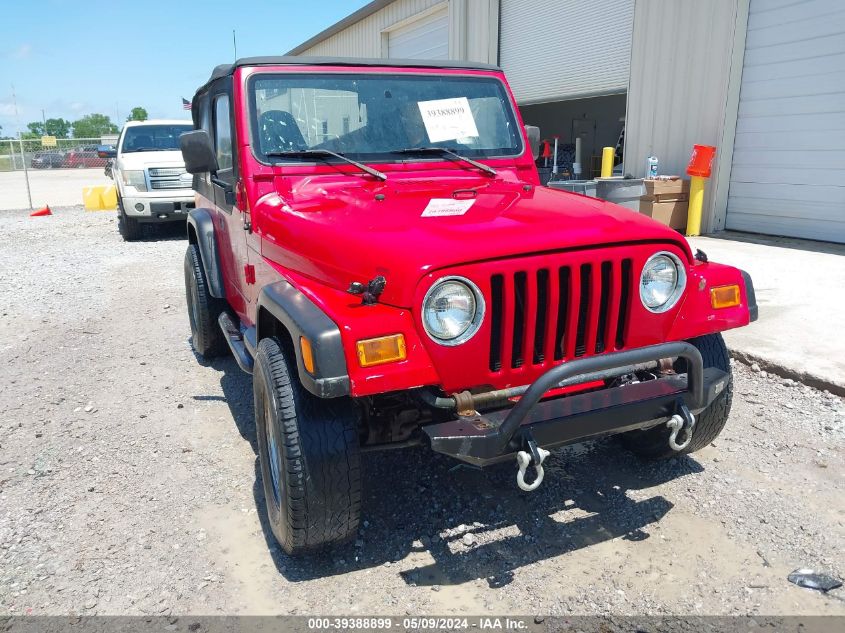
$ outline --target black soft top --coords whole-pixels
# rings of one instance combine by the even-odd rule
[[[457,61],[441,61],[410,59],[379,58],[375,59],[340,57],[284,56],[259,56],[238,59],[234,63],[219,65],[215,67],[208,81],[196,91],[199,92],[207,85],[215,80],[232,74],[236,68],[247,66],[317,66],[321,65],[330,66],[370,66],[424,68],[465,69],[496,71],[502,70],[497,66],[475,62]]]

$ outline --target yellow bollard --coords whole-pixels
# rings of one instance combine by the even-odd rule
[[[703,204],[704,191],[706,179],[699,176],[691,176],[688,211],[688,217],[686,231],[686,236],[696,236],[700,235]]]
[[[686,234],[688,236],[700,236],[701,228],[703,203],[705,183],[707,178],[711,176],[712,162],[716,153],[716,147],[695,144],[693,150],[690,161],[687,167],[687,174],[691,177]]]
[[[614,147],[604,147],[602,151],[601,178],[608,178],[612,177],[613,168],[615,151]]]

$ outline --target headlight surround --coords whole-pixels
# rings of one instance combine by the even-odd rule
[[[686,271],[684,265],[677,256],[672,253],[663,251],[656,253],[649,258],[643,268],[640,279],[639,290],[641,302],[648,310],[654,313],[666,312],[675,305],[683,293],[686,283]]]
[[[143,192],[147,192],[145,176],[143,170],[123,170],[122,175],[124,184],[135,188],[139,191]]]
[[[474,283],[463,277],[451,276],[439,279],[433,284],[424,297],[422,305],[422,320],[425,331],[436,343],[447,346],[456,346],[466,341],[476,334],[482,323],[485,311],[485,302],[479,289]]]

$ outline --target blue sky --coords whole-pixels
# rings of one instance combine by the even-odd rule
[[[189,114],[181,109],[181,97],[190,99],[197,87],[206,80],[214,65],[233,61],[232,29],[237,33],[237,57],[282,54],[366,4],[368,0],[136,0],[131,2],[124,0],[0,0],[0,136],[18,133],[11,96],[14,83],[21,128],[31,121],[41,120],[43,108],[47,118],[62,117],[72,121],[93,111],[105,114],[121,123],[133,106],[145,106],[151,117],[186,118]]]

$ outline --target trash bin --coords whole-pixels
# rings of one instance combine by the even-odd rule
[[[551,188],[577,193],[592,197],[596,197],[596,180],[562,180],[549,182],[547,186]]]
[[[640,199],[645,193],[644,179],[620,178],[596,179],[596,197],[620,205],[638,212],[640,208]]]

